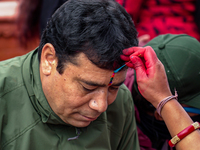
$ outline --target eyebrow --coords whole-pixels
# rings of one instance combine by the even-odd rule
[[[83,79],[80,79],[80,81],[85,83],[86,84],[87,84],[91,86],[98,86],[103,87],[108,85],[106,84],[102,84],[91,81],[87,81]],[[123,84],[125,80],[121,81],[123,82],[115,83],[113,83],[112,86],[119,86]]]
[[[123,84],[125,80],[124,80],[122,82],[116,83],[114,83],[110,86],[119,86]]]

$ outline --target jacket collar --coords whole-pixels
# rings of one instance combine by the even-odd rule
[[[40,77],[39,65],[38,52],[38,48],[35,49],[35,50],[27,54],[27,56],[22,66],[22,73],[26,89],[27,89],[28,93],[34,107],[38,113],[41,117],[42,122],[44,123],[59,124],[63,124],[68,125],[60,119],[52,110],[49,104],[48,103],[46,98],[43,92]]]

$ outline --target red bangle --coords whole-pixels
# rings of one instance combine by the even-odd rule
[[[197,129],[199,129],[200,127],[200,126],[199,122],[196,122],[192,124],[180,132],[169,141],[168,143],[170,147],[174,147],[178,142],[191,133]]]

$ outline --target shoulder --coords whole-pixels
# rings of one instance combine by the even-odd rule
[[[37,112],[35,111],[31,102],[25,86],[23,77],[22,70],[24,62],[26,59],[28,54],[23,56],[13,58],[5,61],[0,62],[0,132],[5,133],[5,134],[0,135],[0,149],[5,147],[9,145],[10,143],[14,142],[24,134],[32,128],[40,121]]]
[[[1,73],[0,80],[0,96],[1,98],[4,94],[8,93],[13,90],[17,88],[23,84],[22,73],[22,67],[24,56],[19,56],[21,57],[17,57],[0,62],[0,75]]]

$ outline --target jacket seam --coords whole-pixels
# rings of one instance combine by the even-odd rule
[[[37,119],[35,123],[30,125],[23,130],[12,138],[3,144],[2,143],[2,148],[6,146],[10,143],[14,141],[16,139],[22,135],[26,132],[28,131],[35,126],[40,122],[40,117],[38,120]]]
[[[18,88],[24,86],[24,83],[19,84],[21,85],[16,86],[13,88],[9,89],[2,93],[2,95],[0,95],[0,99],[1,98],[6,94],[12,91],[13,91]]]

